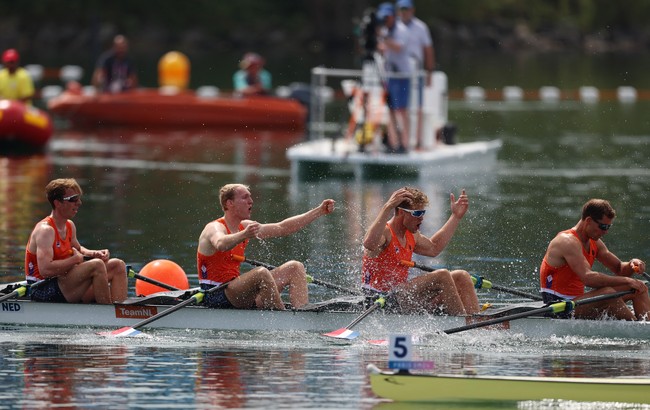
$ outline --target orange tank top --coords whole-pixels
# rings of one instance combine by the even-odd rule
[[[59,234],[58,230],[52,217],[48,216],[38,223],[47,223],[54,229],[55,237],[53,244],[53,260],[60,260],[68,258],[73,254],[71,241],[72,233],[72,225],[70,221],[66,221],[66,238],[62,239]],[[33,282],[44,279],[39,270],[37,262],[37,255],[29,251],[31,236],[27,246],[25,257],[25,269],[26,281]]]
[[[231,255],[236,255],[244,257],[245,249],[249,240],[245,240],[233,248],[227,251],[217,251],[211,255],[204,255],[197,251],[197,264],[199,283],[213,286],[217,286],[233,279],[240,275],[240,268],[241,262],[234,260]],[[224,225],[228,234],[232,234],[223,217],[215,220]],[[245,229],[241,223],[238,230]]]
[[[387,292],[396,286],[406,282],[408,278],[408,267],[401,264],[401,260],[405,260],[410,261],[415,247],[415,239],[413,235],[409,230],[405,233],[406,245],[402,246],[388,223],[391,234],[391,241],[379,255],[374,258],[364,255],[362,267],[362,277],[363,287],[369,289],[381,292]]]
[[[541,291],[553,294],[563,298],[574,298],[584,294],[584,284],[567,263],[559,267],[554,267],[548,264],[545,256],[540,269],[540,281]],[[586,250],[582,247],[583,254],[591,267],[596,259],[597,253],[597,242],[591,239],[589,241],[589,250]],[[560,234],[572,233],[579,242],[580,240],[576,231],[573,229],[562,231]]]

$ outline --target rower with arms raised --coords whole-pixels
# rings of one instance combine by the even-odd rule
[[[330,214],[334,210],[335,200],[325,199],[319,206],[304,213],[287,218],[280,222],[263,224],[250,219],[253,204],[253,200],[248,186],[240,184],[227,184],[220,189],[220,202],[224,216],[207,224],[199,237],[197,253],[197,266],[200,285],[205,290],[228,282],[228,286],[216,292],[207,295],[203,305],[218,308],[255,308],[285,310],[280,294],[284,288],[289,287],[290,301],[293,307],[300,307],[308,303],[307,275],[303,264],[297,261],[289,261],[271,271],[264,267],[258,267],[240,276],[240,264],[249,240],[286,236],[296,232],[324,215]]]

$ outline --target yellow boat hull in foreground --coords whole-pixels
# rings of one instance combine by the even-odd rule
[[[370,381],[373,392],[378,396],[396,401],[423,402],[484,401],[518,401],[551,399],[596,402],[650,403],[650,378],[581,378],[559,377],[480,376],[470,375],[450,375],[396,374],[392,372],[379,372],[371,365],[375,370],[370,370]]]

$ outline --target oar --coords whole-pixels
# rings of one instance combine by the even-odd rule
[[[200,290],[187,299],[177,304],[170,308],[129,327],[125,327],[109,332],[100,332],[99,334],[104,336],[125,337],[136,336],[141,333],[138,329],[161,318],[166,316],[179,310],[186,306],[196,303],[198,304],[202,302],[205,295],[224,289],[231,282],[229,281],[204,291],[205,290]]]
[[[443,332],[447,334],[451,334],[473,329],[489,326],[521,318],[550,313],[555,314],[565,312],[569,312],[577,306],[593,303],[605,300],[617,298],[635,292],[631,289],[626,291],[620,291],[615,293],[597,296],[589,298],[573,301],[563,301],[557,302],[545,307],[489,320],[478,322],[463,326],[446,330]]]
[[[335,338],[352,340],[359,336],[358,332],[352,330],[352,328],[377,309],[383,307],[386,302],[386,297],[382,296],[375,300],[372,306],[365,311],[358,317],[353,321],[345,327],[339,329],[328,333],[322,334],[325,336]]]
[[[350,289],[328,282],[317,279],[307,273],[306,277],[308,283],[312,283],[351,294],[357,296],[362,294],[357,291]],[[245,258],[239,255],[232,255],[233,260],[249,263],[251,265],[264,267],[269,270],[273,270],[277,267],[263,262],[262,262]]]
[[[175,287],[159,281],[151,278],[146,277],[133,270],[131,265],[126,265],[127,275],[128,277],[138,279],[171,291],[176,291],[181,289]],[[86,261],[94,259],[94,257],[86,256],[82,258]]]
[[[541,301],[543,297],[537,295],[498,285],[492,284],[492,282],[482,277],[475,275],[471,274],[472,281],[477,289],[492,289],[535,300]],[[435,268],[419,264],[412,261],[403,260],[400,262],[404,265],[411,267],[415,267],[424,271],[433,272]]]
[[[640,272],[639,266],[638,265],[634,265],[633,268],[634,272],[639,275],[641,275],[648,280],[650,280],[650,274],[649,274],[646,272]]]
[[[43,284],[43,283],[49,279],[45,279],[31,284],[25,284],[20,286],[13,291],[1,297],[0,298],[0,302],[10,299],[24,296],[30,288],[35,288]]]
[[[133,270],[131,266],[127,264],[127,276],[133,278],[152,284],[171,291],[175,291],[182,290],[178,288],[159,281],[142,275]]]

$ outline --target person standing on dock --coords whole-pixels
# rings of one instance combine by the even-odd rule
[[[409,57],[414,61],[414,68],[418,74],[417,81],[418,98],[417,102],[416,141],[416,148],[420,148],[422,144],[422,132],[424,87],[431,87],[432,75],[435,68],[435,56],[432,38],[428,26],[420,19],[415,16],[415,8],[412,0],[398,0],[396,3],[400,19],[408,29],[410,36],[410,40],[407,45]],[[423,79],[419,74],[424,71],[425,75]]]
[[[410,124],[408,110],[410,87],[410,78],[412,71],[408,53],[408,45],[410,36],[407,27],[396,18],[395,6],[391,3],[382,3],[378,8],[376,14],[377,20],[381,25],[378,43],[378,50],[382,52],[385,61],[383,63],[385,67],[380,68],[380,73],[386,72],[386,78],[381,79],[385,84],[390,118],[388,122],[388,136],[391,151],[395,153],[404,153],[408,151],[409,147]]]
[[[44,280],[49,281],[31,291],[31,300],[45,302],[92,303],[109,304],[125,300],[127,296],[127,279],[125,262],[116,258],[110,258],[109,250],[91,250],[81,246],[77,238],[76,227],[71,220],[78,212],[82,204],[82,191],[75,179],[54,179],[46,187],[46,196],[52,207],[51,214],[36,224],[28,240],[25,257],[25,272],[27,282],[31,284]]]
[[[632,278],[632,274],[645,272],[646,263],[636,257],[624,263],[607,248],[602,238],[609,230],[616,215],[615,211],[608,201],[601,199],[591,199],[583,205],[581,218],[573,228],[560,232],[550,242],[540,268],[540,283],[542,295],[546,304],[561,300],[578,300],[632,289],[636,291],[623,297],[577,306],[574,311],[575,317],[583,319],[597,319],[604,316],[627,320],[650,320],[650,298],[646,284],[642,281]],[[596,259],[615,275],[609,275],[591,270]],[[632,301],[634,313],[628,307],[626,301]],[[585,286],[592,288],[585,293]]]
[[[2,55],[2,63],[4,67],[0,72],[0,99],[18,100],[30,104],[34,94],[34,86],[33,81],[28,71],[19,65],[20,56],[15,49],[6,49]]]
[[[457,200],[454,195],[450,193],[451,215],[446,223],[431,238],[424,235],[419,231],[429,202],[426,194],[416,188],[404,187],[394,192],[384,205],[365,235],[363,245],[365,249],[363,258],[362,271],[363,288],[371,294],[392,292],[401,313],[425,312],[430,313],[443,312],[453,315],[468,315],[477,313],[480,309],[472,278],[467,271],[440,269],[408,280],[408,267],[400,262],[404,260],[411,261],[412,255],[417,254],[433,257],[442,252],[453,236],[458,225],[468,209],[469,201],[464,189]]]
[[[113,44],[111,49],[100,56],[93,74],[92,83],[98,91],[105,93],[119,93],[131,89],[136,88],[138,84],[138,79],[135,67],[128,55],[129,44],[127,38],[123,35],[116,35],[113,40]]]
[[[307,275],[303,264],[297,261],[289,261],[271,271],[263,267],[257,267],[244,274],[240,274],[240,259],[244,259],[244,252],[250,240],[285,236],[295,233],[322,216],[330,214],[334,210],[335,200],[325,199],[319,206],[304,213],[287,218],[280,222],[263,224],[250,219],[253,205],[253,199],[248,186],[241,184],[227,184],[220,189],[219,194],[220,203],[224,213],[222,217],[207,224],[199,236],[197,251],[197,267],[200,286],[205,290],[228,282],[228,286],[214,293],[207,294],[203,305],[216,308],[265,309],[284,310],[285,306],[280,296],[281,291],[288,286],[291,305],[297,308],[308,303]]]

